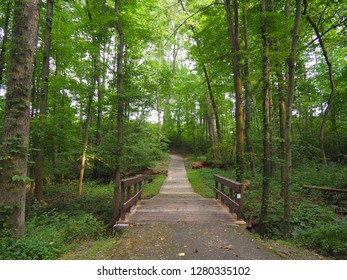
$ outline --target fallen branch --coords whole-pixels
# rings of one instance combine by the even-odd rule
[[[304,185],[303,183],[302,188],[305,189],[316,189],[324,191],[341,192],[345,192],[346,194],[347,190],[347,189],[342,189],[332,188],[326,187],[314,186]]]

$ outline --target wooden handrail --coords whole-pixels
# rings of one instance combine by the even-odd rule
[[[137,204],[137,201],[141,199],[141,195],[143,190],[142,188],[142,184],[146,176],[142,175],[137,175],[137,176],[130,178],[121,180],[121,220],[125,220],[125,216],[126,212],[129,212],[132,206]],[[133,191],[132,192],[131,187],[133,187]]]
[[[237,182],[219,175],[215,174],[214,176],[215,184],[214,190],[216,199],[220,198],[221,202],[229,206],[229,212],[235,212],[237,216],[237,220],[242,220],[243,197],[243,193],[246,188],[249,184],[249,181],[244,181],[243,183]],[[228,194],[225,193],[225,186],[228,190]]]

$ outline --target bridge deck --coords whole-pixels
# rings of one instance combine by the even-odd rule
[[[124,223],[135,224],[155,224],[194,223],[216,223],[232,224],[236,222],[236,215],[233,213],[229,213],[229,209],[222,205],[214,199],[206,199],[193,192],[193,190],[188,180],[182,157],[173,154],[169,165],[168,176],[163,185],[158,195],[151,199],[147,200],[143,200],[128,214]]]

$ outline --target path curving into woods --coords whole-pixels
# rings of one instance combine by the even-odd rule
[[[188,180],[183,158],[178,155],[172,155],[167,178],[162,187],[159,194],[150,200],[142,200],[134,210],[129,214],[124,222],[130,225],[123,233],[112,255],[112,259],[235,259],[278,259],[279,257],[269,250],[257,243],[247,231],[236,224],[236,216],[214,199],[205,199],[194,192]]]

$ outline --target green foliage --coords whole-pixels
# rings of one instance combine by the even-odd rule
[[[29,183],[33,181],[33,180],[28,177],[29,176],[23,176],[16,175],[12,176],[12,181],[15,182],[20,182],[28,184]]]
[[[299,204],[294,210],[291,217],[291,223],[294,228],[302,230],[309,229],[322,225],[326,225],[334,222],[336,218],[335,215],[334,207],[314,204]]]
[[[57,256],[68,249],[70,243],[76,243],[85,240],[94,239],[103,235],[105,231],[103,224],[98,221],[90,214],[82,213],[75,215],[68,215],[65,213],[60,213],[56,210],[53,210],[39,216],[35,215],[31,216],[26,226],[26,235],[22,238],[17,239],[6,236],[2,236],[0,239],[0,259],[23,259],[30,260],[53,259],[57,258]]]
[[[48,204],[32,204],[28,203],[26,230],[25,236],[19,239],[11,238],[9,232],[2,230],[0,238],[0,259],[56,259],[61,254],[70,250],[77,245],[84,241],[95,240],[106,236],[106,225],[110,218],[112,210],[111,203],[113,192],[113,185],[98,185],[92,182],[84,185],[84,196],[80,199],[76,194],[76,185],[61,185],[47,186],[45,194]]]
[[[0,208],[0,233],[3,231],[7,231],[7,226],[8,220],[13,212],[15,208],[15,206],[13,205],[2,205]]]
[[[62,252],[60,248],[48,242],[37,239],[27,238],[16,239],[8,237],[2,237],[0,240],[0,259],[5,260],[42,260],[55,259],[58,254]]]
[[[136,120],[127,122],[124,129],[124,141],[123,156],[122,169],[125,174],[135,174],[147,168],[152,167],[155,163],[157,161],[164,158],[168,146],[164,142],[159,142],[155,126],[147,122],[139,120]],[[104,140],[101,146],[96,149],[96,151],[100,156],[100,160],[104,170],[108,170],[109,174],[113,174],[117,152],[116,142],[117,136],[115,132],[111,132],[105,136]]]
[[[341,259],[347,259],[347,220],[345,219],[344,221],[318,227],[319,228],[308,229],[300,233],[294,238],[294,242],[298,245],[315,250],[324,255],[332,256]]]
[[[337,222],[337,217],[335,213],[335,207],[328,204],[334,201],[333,196],[326,197],[319,192],[313,192],[301,189],[299,185],[303,182],[307,182],[311,184],[319,184],[324,183],[334,187],[342,186],[346,181],[346,177],[345,167],[336,165],[328,166],[319,166],[318,171],[315,165],[305,164],[294,170],[292,196],[291,227],[291,238],[288,242],[293,242],[298,245],[311,249],[317,250],[323,254],[339,258],[346,258],[346,242],[347,226],[346,222]],[[282,239],[283,205],[282,200],[279,195],[280,191],[280,186],[277,178],[271,178],[271,183],[268,219],[265,221],[266,233],[265,237],[271,239]],[[235,175],[230,170],[214,169],[189,169],[190,161],[203,160],[206,158],[189,158],[185,165],[188,170],[188,176],[194,190],[201,195],[207,197],[213,197],[212,189],[214,185],[213,174],[218,174],[232,179]],[[251,183],[244,195],[244,218],[247,222],[252,214],[254,225],[257,226],[257,220],[260,214],[260,203],[262,178],[261,173],[257,172],[252,176],[244,176],[250,179]]]
[[[233,142],[231,141],[224,141],[218,143],[212,147],[210,149],[207,157],[208,161],[212,162],[217,166],[225,167],[229,167],[233,165],[233,156],[232,158],[233,150]]]

